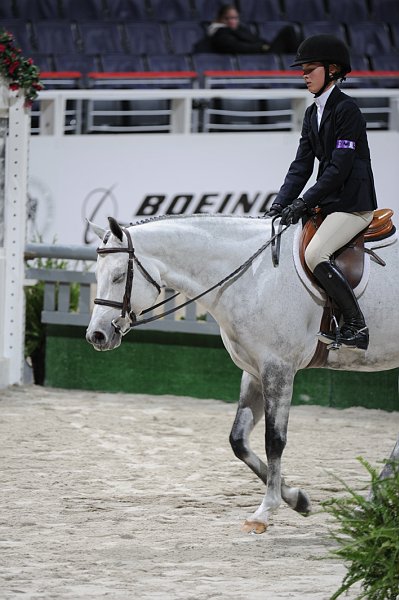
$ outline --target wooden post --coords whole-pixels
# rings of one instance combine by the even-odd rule
[[[0,387],[23,383],[23,375],[25,315],[24,287],[24,251],[26,239],[26,221],[28,154],[30,127],[30,111],[24,105],[25,99],[23,93],[10,92],[7,84],[0,81],[0,250]]]

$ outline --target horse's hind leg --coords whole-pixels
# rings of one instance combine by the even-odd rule
[[[244,372],[242,378],[239,404],[235,420],[230,435],[230,443],[234,453],[241,460],[267,485],[267,466],[253,451],[250,446],[249,439],[252,430],[264,414],[264,403],[262,391],[260,383],[249,374]],[[306,494],[298,488],[290,488],[282,478],[281,489],[281,494],[283,499],[290,507],[299,512],[305,514],[310,511],[310,502]]]
[[[396,444],[390,456],[389,460],[383,469],[380,474],[380,479],[385,479],[393,476],[395,470],[399,470],[399,435]]]

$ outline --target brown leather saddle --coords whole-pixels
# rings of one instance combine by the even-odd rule
[[[385,239],[395,232],[395,227],[392,221],[393,209],[379,209],[374,212],[373,219],[369,226],[352,239],[349,243],[334,254],[333,259],[336,264],[343,273],[353,289],[358,286],[362,278],[364,270],[364,256],[365,252],[371,253],[380,265],[386,264],[370,250],[365,248],[365,242],[378,241]],[[306,248],[323,221],[320,211],[316,211],[314,215],[307,221],[303,229],[299,245],[299,253],[301,264],[310,279],[319,287],[318,283],[305,263],[304,257]],[[328,354],[328,345],[318,342],[316,350],[307,368],[325,366]],[[330,301],[327,301],[322,317],[320,329],[324,331],[330,331],[333,314],[333,308]]]

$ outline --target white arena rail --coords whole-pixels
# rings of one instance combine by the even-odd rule
[[[120,89],[51,90],[41,92],[34,108],[32,132],[40,135],[61,136],[68,134],[164,132],[175,134],[209,133],[215,131],[300,131],[304,110],[314,100],[306,90],[293,89],[152,89],[142,90]],[[360,89],[343,86],[343,90],[356,99],[365,115],[369,129],[380,129],[399,131],[399,88],[381,88]]]

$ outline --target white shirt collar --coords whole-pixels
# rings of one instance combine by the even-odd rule
[[[317,109],[317,116],[318,126],[320,126],[321,121],[323,112],[328,99],[330,95],[335,87],[335,85],[333,85],[333,86],[321,94],[319,97],[315,98],[315,102]]]
[[[321,94],[319,97],[315,98],[315,102],[318,108],[320,108],[323,110],[330,95],[336,86],[334,84],[333,86]]]

